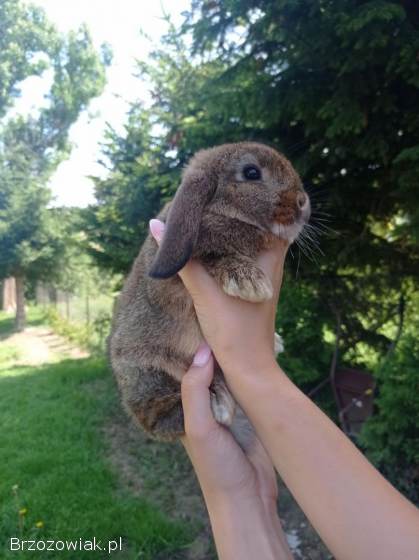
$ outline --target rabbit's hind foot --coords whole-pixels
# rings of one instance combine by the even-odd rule
[[[225,426],[229,426],[232,424],[235,413],[236,405],[232,396],[224,382],[220,380],[213,383],[210,388],[210,402],[212,411],[215,419],[221,424]]]
[[[147,380],[136,394],[134,399],[129,399],[128,406],[135,419],[147,433],[157,440],[168,441],[172,441],[184,434],[184,420],[180,389],[180,384],[163,371],[150,370],[142,373],[141,378]]]

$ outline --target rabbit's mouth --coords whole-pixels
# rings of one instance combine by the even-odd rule
[[[302,191],[289,191],[282,194],[278,205],[275,210],[273,218],[273,224],[271,228],[272,233],[287,240],[291,243],[296,240],[298,236],[301,232],[304,226],[308,222],[310,215],[310,201],[308,195]]]
[[[303,229],[305,222],[298,221],[288,225],[286,225],[276,222],[271,226],[271,232],[275,235],[292,243],[297,239]]]

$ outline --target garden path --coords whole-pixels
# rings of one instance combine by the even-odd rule
[[[8,345],[14,346],[17,351],[18,357],[16,361],[17,365],[39,365],[60,360],[64,357],[70,359],[75,359],[88,357],[88,352],[74,346],[65,339],[55,333],[49,328],[45,326],[31,326],[26,328],[23,332],[13,334],[6,339]]]

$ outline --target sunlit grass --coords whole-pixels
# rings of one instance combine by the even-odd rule
[[[2,370],[9,369],[18,358],[19,360],[19,350],[12,345],[9,345],[5,343],[0,342],[0,371]]]
[[[119,486],[116,474],[111,469],[103,436],[103,426],[116,410],[116,395],[112,378],[104,362],[98,359],[68,360],[39,367],[17,366],[13,364],[13,350],[4,340],[0,342],[0,360],[6,367],[0,370],[0,460],[1,468],[0,491],[0,558],[16,558],[16,553],[8,550],[10,537],[20,537],[26,539],[100,539],[104,541],[123,538],[123,552],[116,557],[126,559],[172,558],[175,552],[189,543],[194,536],[189,525],[168,520],[154,507],[142,499],[136,498]],[[24,557],[45,555],[54,558],[102,558],[110,556],[88,551],[74,552],[53,553],[25,552]],[[0,331],[5,335],[11,324],[8,318],[0,315]]]

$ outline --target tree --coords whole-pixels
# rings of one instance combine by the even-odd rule
[[[140,193],[154,191],[160,202],[175,191],[181,167],[196,150],[224,142],[249,139],[266,142],[283,151],[298,169],[311,196],[314,212],[307,235],[332,227],[319,241],[324,257],[308,239],[291,250],[277,324],[285,339],[286,354],[280,358],[296,381],[308,389],[327,376],[339,322],[339,363],[376,370],[379,390],[386,394],[385,358],[398,340],[405,349],[400,301],[406,302],[405,325],[418,294],[419,252],[419,217],[416,188],[419,178],[419,115],[416,108],[419,88],[419,7],[412,0],[261,0],[195,0],[180,29],[171,28],[148,62],[139,62],[139,74],[151,83],[152,105],[133,114],[123,137],[110,136],[107,151],[111,151],[109,179],[97,183],[99,206],[92,211],[96,216],[94,241],[99,239],[101,262],[126,271],[139,246],[154,207],[131,207],[141,203]],[[158,168],[167,183],[159,182],[158,175],[122,162],[126,151],[133,162],[157,156]],[[113,236],[104,237],[110,226],[97,217],[118,215]],[[122,237],[126,256],[123,265],[112,258]],[[406,384],[414,383],[412,366]],[[398,367],[404,361],[394,356]],[[390,398],[382,398],[384,409]],[[384,411],[381,418],[392,417]],[[141,143],[132,141],[141,135]]]
[[[67,36],[61,36],[49,25],[45,23],[43,43],[37,46],[42,50],[37,53],[43,60],[43,69],[52,68],[54,76],[52,85],[47,97],[48,105],[40,109],[36,116],[17,116],[3,120],[0,131],[0,277],[15,276],[17,295],[16,329],[21,330],[25,325],[24,294],[25,278],[45,277],[52,274],[59,265],[59,260],[65,258],[65,238],[63,224],[58,221],[53,211],[48,209],[51,195],[46,183],[57,166],[70,152],[68,137],[69,128],[76,120],[80,112],[86,108],[91,98],[101,93],[105,83],[105,65],[109,60],[109,51],[103,50],[101,55],[95,52],[87,29],[83,27]],[[9,10],[9,14],[19,14],[20,3],[8,1],[4,5],[9,8],[12,4],[15,9]],[[23,27],[39,25],[30,18],[23,22]],[[45,21],[42,12],[35,11],[40,24]],[[24,54],[29,60],[34,56],[31,50]]]
[[[51,37],[55,33],[50,23],[46,20],[44,12],[39,8],[21,3],[16,0],[0,0],[0,19],[1,23],[0,34],[0,118],[4,116],[5,112],[13,103],[14,99],[18,97],[20,92],[19,85],[24,79],[30,76],[40,76],[47,66],[44,54],[48,51]]]
[[[316,285],[317,299],[323,303],[324,311],[317,319],[331,330],[338,314],[342,320],[341,352],[345,358],[362,363],[360,343],[383,353],[391,341],[382,328],[394,315],[400,293],[408,289],[408,279],[417,275],[419,263],[417,242],[418,215],[415,203],[415,184],[418,178],[419,120],[415,106],[419,85],[417,53],[419,42],[419,12],[415,3],[391,1],[332,1],[315,3],[304,0],[298,2],[266,0],[258,3],[233,0],[228,2],[196,1],[184,27],[193,34],[193,52],[216,57],[227,66],[208,99],[207,107],[213,106],[215,99],[222,112],[235,120],[247,136],[273,143],[290,156],[316,200],[320,192],[327,197],[333,224],[339,235],[322,240],[322,248],[327,258],[321,259],[319,269],[304,263],[300,269],[301,281]]]
[[[193,8],[181,30],[171,29],[149,63],[139,63],[140,75],[148,77],[152,85],[153,105],[145,111],[138,111],[129,124],[125,137],[110,139],[115,149],[134,149],[135,157],[148,158],[158,146],[162,168],[173,170],[170,193],[175,188],[179,170],[195,150],[218,143],[243,139],[254,139],[270,143],[285,152],[297,167],[311,193],[315,209],[312,227],[324,229],[323,215],[318,213],[319,199],[326,200],[336,233],[322,239],[322,249],[326,256],[317,265],[306,258],[290,260],[289,275],[294,276],[298,267],[299,282],[311,292],[316,321],[301,332],[317,331],[317,344],[323,343],[324,329],[333,334],[338,316],[342,325],[340,347],[342,359],[370,366],[391,343],[389,328],[397,319],[398,301],[401,293],[411,292],[409,280],[419,272],[419,253],[417,245],[418,215],[415,203],[415,184],[418,178],[419,119],[415,106],[419,86],[417,52],[419,38],[417,9],[413,3],[389,1],[298,2],[266,0],[257,4],[240,0],[220,1],[193,1]],[[110,209],[117,191],[132,202],[131,194],[145,188],[152,189],[150,181],[143,176],[139,185],[134,167],[127,174],[119,160],[114,168],[112,196],[99,181],[100,212]],[[143,136],[142,145],[131,143],[143,126],[144,117],[152,124],[159,122],[159,138]],[[120,214],[121,228],[125,227],[129,244],[131,222],[129,214]],[[311,256],[312,247],[302,244],[301,251]],[[312,375],[313,381],[325,370],[323,365]],[[193,38],[192,49],[184,38],[189,32]],[[290,340],[291,350],[297,350],[297,341]],[[101,255],[113,250],[111,242]],[[139,237],[134,235],[133,244],[138,247]]]
[[[419,329],[418,314],[416,313],[406,330],[395,352],[384,362],[377,375],[380,391],[376,401],[377,407],[377,412],[366,424],[361,435],[361,442],[366,450],[368,455],[380,468],[384,474],[388,478],[416,503],[419,503],[419,438],[418,434],[419,416],[419,402],[418,395],[419,385],[418,374],[419,354],[418,333]]]
[[[147,233],[148,220],[158,212],[164,199],[172,192],[178,173],[177,169],[172,169],[170,156],[166,154],[167,149],[161,139],[152,135],[152,125],[148,113],[140,106],[134,105],[130,110],[125,137],[119,137],[112,129],[108,129],[106,140],[103,151],[111,171],[106,179],[94,178],[97,204],[85,211],[85,226],[88,239],[88,250],[99,265],[115,272],[127,272],[131,265]]]
[[[207,114],[202,110],[201,89],[207,87],[208,79],[219,74],[224,67],[212,62],[199,66],[195,66],[185,42],[178,36],[175,28],[170,25],[168,33],[162,42],[162,47],[153,51],[150,61],[138,61],[138,75],[147,79],[151,84],[152,105],[148,109],[142,103],[134,103],[130,109],[128,121],[122,134],[118,134],[109,127],[103,147],[103,164],[109,172],[105,179],[94,178],[97,203],[86,212],[86,228],[90,242],[89,249],[99,265],[124,273],[128,271],[148,231],[148,220],[157,214],[164,203],[172,197],[178,185],[182,168],[195,150],[219,142],[220,133],[227,126],[211,113]],[[230,133],[234,132],[235,124],[230,122]],[[234,139],[240,139],[240,131]]]

